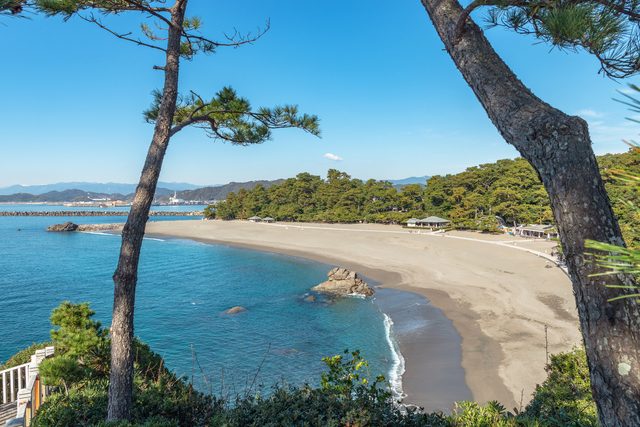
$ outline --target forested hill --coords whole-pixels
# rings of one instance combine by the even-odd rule
[[[231,192],[236,192],[241,189],[250,190],[259,184],[265,188],[267,188],[273,185],[279,185],[286,180],[283,179],[269,181],[265,180],[252,181],[239,183],[235,182],[220,186],[199,188],[194,190],[185,190],[177,193],[177,197],[186,200],[222,200]]]
[[[533,168],[522,157],[514,160],[507,159],[468,168],[463,172],[454,175],[434,176],[428,179],[426,189],[417,184],[409,185],[398,192],[389,181],[351,179],[348,174],[332,169],[328,171],[326,179],[305,172],[267,189],[261,185],[228,194],[225,202],[218,204],[217,209],[208,208],[208,215],[223,219],[248,218],[254,215],[292,221],[359,222],[402,223],[413,217],[418,218],[434,215],[450,220],[459,227],[488,230],[495,229],[495,222],[485,220],[499,215],[509,223],[554,223],[547,194]],[[603,178],[628,244],[632,246],[640,246],[639,215],[622,202],[620,198],[640,203],[631,183],[613,180],[611,170],[617,169],[640,174],[640,155],[630,150],[628,153],[598,156]]]

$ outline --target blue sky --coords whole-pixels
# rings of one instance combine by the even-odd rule
[[[198,57],[181,65],[180,92],[192,90],[207,99],[224,86],[230,85],[256,107],[298,103],[301,111],[320,116],[323,135],[320,139],[295,129],[275,130],[273,141],[245,148],[211,140],[199,129],[181,131],[171,141],[160,178],[164,182],[186,182],[203,185],[263,179],[291,178],[302,171],[324,176],[329,168],[338,169],[358,178],[393,179],[460,172],[467,167],[519,155],[499,135],[446,52],[419,0],[378,1],[340,1],[246,0],[241,2],[190,0],[188,14],[201,16],[205,23],[203,34],[223,42],[225,33],[256,31],[269,19],[272,27],[258,42],[235,49],[221,47],[215,55]],[[1,97],[0,110],[0,187],[18,184],[28,185],[75,181],[137,183],[154,128],[143,122],[141,113],[151,102],[150,91],[162,86],[163,74],[151,67],[163,64],[163,53],[120,40],[97,27],[74,17],[70,21],[33,16],[31,20],[1,18],[0,35],[5,53],[0,67]],[[631,114],[624,105],[611,100],[630,83],[640,84],[635,77],[618,83],[597,74],[598,62],[586,53],[562,53],[532,39],[498,29],[484,31],[504,60],[538,97],[567,113],[581,116],[588,121],[596,154],[626,152],[622,139],[636,139],[640,126],[625,119]],[[104,19],[110,26],[122,32],[135,31],[145,18],[134,12]],[[482,24],[482,11],[473,13],[476,21]]]

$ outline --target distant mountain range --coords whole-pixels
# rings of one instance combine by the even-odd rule
[[[104,199],[128,201],[132,201],[137,184],[72,182],[55,184],[26,186],[18,185],[0,188],[0,203],[40,203],[51,202],[56,203],[75,201],[87,201],[91,199]],[[224,199],[228,193],[237,191],[242,188],[249,191],[259,184],[266,188],[283,183],[284,179],[276,180],[263,180],[244,182],[234,182],[224,185],[216,185],[201,187],[186,183],[171,183],[159,182],[155,195],[156,201],[166,201],[177,192],[177,197],[186,200],[193,200],[208,201]],[[399,191],[404,185],[419,184],[425,186],[428,176],[422,177],[413,177],[397,180],[389,180]]]
[[[397,180],[387,180],[394,184],[394,186],[400,185],[401,186],[413,184],[420,184],[424,186],[426,186],[426,181],[431,177],[429,176],[425,176],[421,177],[411,177],[403,179]]]
[[[8,195],[0,195],[0,203],[54,203],[88,201],[92,199],[105,199],[127,201],[133,201],[135,185],[115,184],[122,187],[107,187],[111,189],[118,188],[132,191],[128,193],[113,192],[97,192],[80,189],[68,189],[61,191],[50,191],[39,194],[21,192]],[[240,183],[234,182],[227,184],[200,188],[190,184],[178,184],[172,183],[171,186],[178,185],[185,185],[196,188],[179,191],[157,187],[154,200],[168,202],[171,196],[177,193],[177,198],[189,200],[211,201],[224,199],[229,192],[236,192],[242,188],[249,190],[253,189],[256,185],[261,184],[266,188],[272,185],[278,185],[286,180],[283,179],[268,181],[264,180],[258,181],[252,181]],[[112,184],[94,184],[98,189],[100,185],[108,186]],[[66,183],[71,186],[76,183]],[[27,186],[31,187],[42,187],[40,186]]]
[[[125,194],[134,193],[138,184],[106,183],[70,182],[65,183],[61,183],[41,185],[30,185],[26,186],[20,185],[15,185],[7,187],[0,187],[0,195],[10,195],[20,193],[28,193],[34,195],[40,195],[54,191],[61,192],[66,190],[75,189],[87,192],[106,194],[115,194],[113,193]],[[159,182],[157,186],[159,190],[163,190],[162,194],[169,192],[185,190],[192,190],[202,187],[196,185],[185,183],[173,183]]]
[[[74,201],[87,201],[95,199],[128,200],[133,200],[133,193],[130,194],[130,198],[126,195],[115,193],[110,194],[89,192],[75,189],[60,191],[52,191],[37,195],[26,193],[19,193],[8,195],[0,195],[0,203],[58,203]],[[169,189],[169,194],[174,194]]]

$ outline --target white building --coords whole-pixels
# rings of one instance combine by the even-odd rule
[[[184,204],[186,200],[177,198],[177,192],[174,192],[174,196],[170,198],[169,204],[174,205]]]

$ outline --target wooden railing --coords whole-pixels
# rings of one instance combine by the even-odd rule
[[[0,385],[2,388],[2,404],[15,401],[17,396],[18,390],[25,388],[30,375],[30,370],[31,362],[30,362],[1,371],[2,381]]]
[[[15,419],[6,422],[6,427],[21,426],[27,427],[30,425],[32,418],[50,393],[50,387],[43,385],[38,374],[40,362],[46,358],[54,355],[54,347],[48,347],[41,350],[37,350],[35,355],[31,356],[31,362],[17,367],[2,371],[3,400],[6,404],[5,396],[11,398],[10,402],[15,401],[17,406],[17,414]],[[8,376],[9,382],[5,383],[5,376]]]

